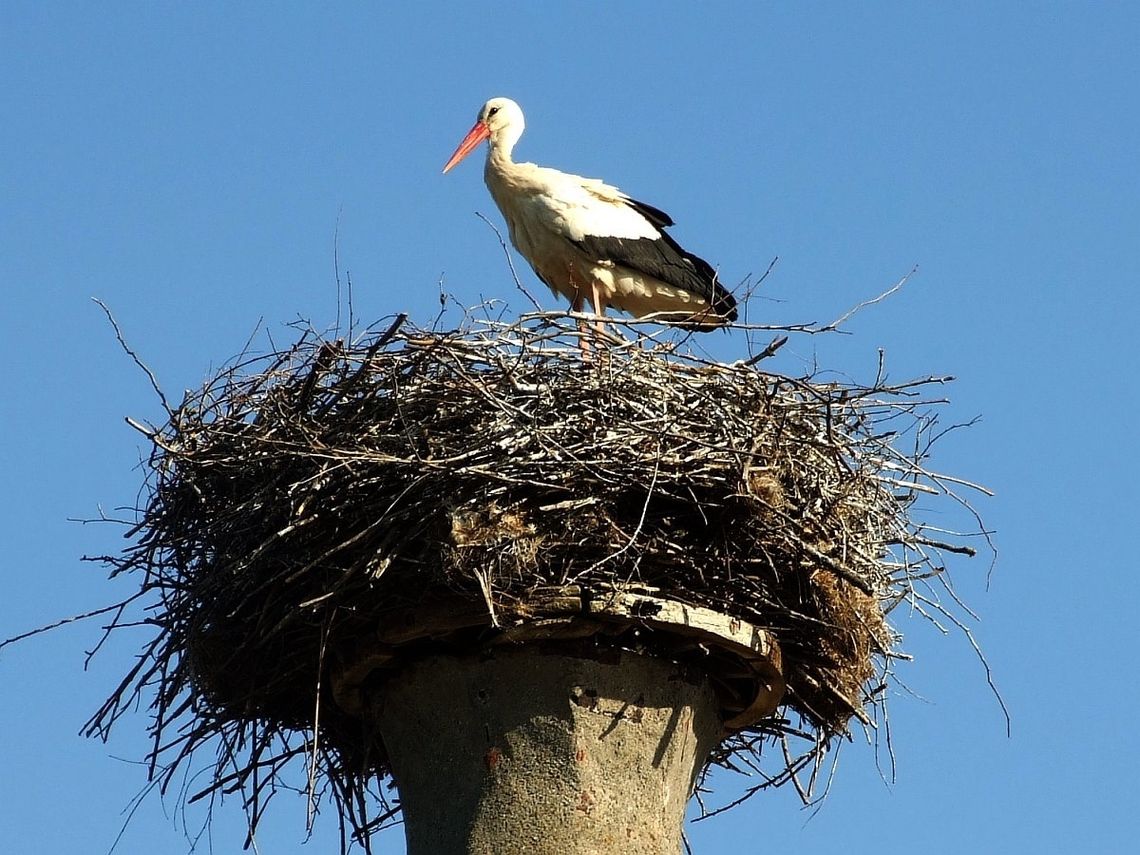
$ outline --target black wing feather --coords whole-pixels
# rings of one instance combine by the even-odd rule
[[[627,204],[647,219],[652,224],[660,230],[668,227],[674,225],[674,222],[668,214],[657,208],[646,203],[631,199],[627,199]]]
[[[663,211],[641,202],[629,199],[628,204],[649,221],[658,231],[658,238],[622,238],[588,235],[576,243],[582,250],[599,261],[610,261],[698,295],[706,299],[715,314],[729,321],[737,319],[736,300],[717,280],[716,272],[708,262],[682,248],[663,228],[674,224],[672,219]]]

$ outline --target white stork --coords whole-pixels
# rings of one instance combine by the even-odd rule
[[[712,265],[681,248],[665,230],[674,221],[663,211],[634,199],[600,180],[587,178],[528,163],[514,163],[510,156],[524,129],[524,116],[518,104],[508,98],[493,98],[481,107],[477,121],[442,169],[446,173],[485,140],[490,140],[484,172],[485,181],[508,226],[511,242],[553,293],[569,298],[573,312],[581,312],[587,298],[599,317],[608,305],[636,316],[676,322],[693,329],[710,329],[736,320],[736,300],[718,281]]]

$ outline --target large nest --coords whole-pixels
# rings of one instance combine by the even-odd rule
[[[769,630],[781,649],[787,692],[777,714],[727,735],[715,763],[756,772],[764,745],[785,742],[766,762],[759,786],[789,781],[855,719],[872,725],[881,719],[882,690],[900,639],[885,617],[896,603],[915,596],[915,581],[942,572],[941,552],[973,552],[914,515],[916,496],[957,498],[947,480],[925,469],[938,377],[898,385],[831,382],[764,372],[759,357],[724,365],[642,336],[583,359],[565,317],[546,314],[507,324],[486,321],[448,332],[413,329],[402,323],[349,344],[308,333],[286,351],[238,360],[184,400],[152,438],[149,487],[129,550],[110,560],[119,571],[138,571],[156,633],[137,665],[89,726],[100,735],[141,695],[154,692],[152,772],[166,785],[196,748],[214,740],[219,764],[201,795],[246,788],[255,820],[291,757],[309,755],[317,786],[326,788],[361,838],[394,813],[375,785],[388,770],[381,746],[363,746],[360,722],[332,695],[335,669],[365,637],[427,603],[476,603],[487,619],[454,632],[422,632],[400,655],[484,644],[516,623],[537,590],[606,591],[635,584],[666,598],[725,613]],[[587,643],[629,645],[629,633]],[[653,647],[652,632],[635,642]],[[807,749],[787,750],[794,737]]]

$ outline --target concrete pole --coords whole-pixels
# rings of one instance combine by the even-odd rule
[[[707,679],[682,665],[626,651],[608,651],[598,659],[576,658],[529,645],[497,648],[478,657],[437,656],[412,663],[379,686],[365,690],[366,716],[385,744],[403,807],[409,855],[679,855],[684,812],[698,773],[723,732],[717,700]]]

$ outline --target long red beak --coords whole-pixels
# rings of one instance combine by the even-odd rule
[[[457,148],[443,168],[443,173],[446,173],[480,144],[489,137],[490,131],[486,124],[480,121],[475,124]]]

